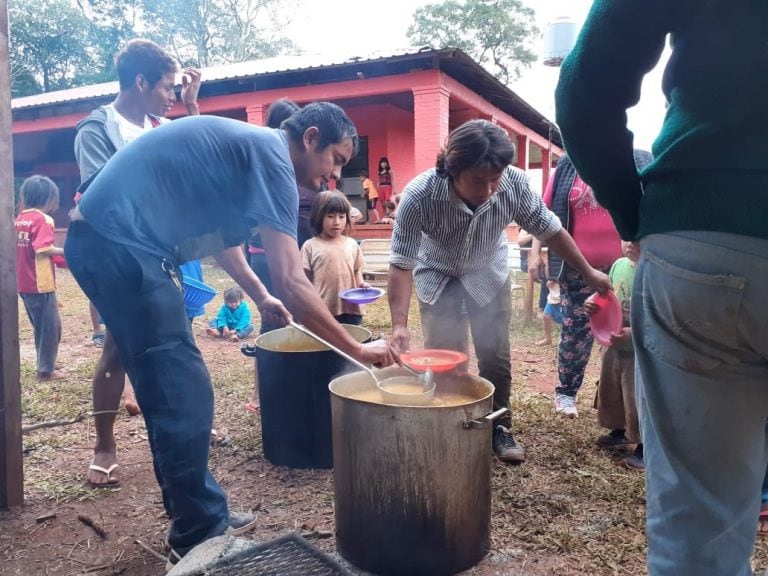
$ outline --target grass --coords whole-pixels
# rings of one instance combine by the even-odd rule
[[[552,399],[555,381],[554,349],[534,346],[541,334],[539,325],[524,326],[521,300],[516,297],[510,333],[513,351],[513,381],[512,408],[516,437],[527,447],[528,461],[522,466],[507,466],[495,463],[492,470],[492,551],[484,565],[505,567],[503,574],[645,575],[645,499],[643,475],[622,468],[615,457],[596,447],[595,439],[604,432],[597,424],[592,407],[599,360],[596,353],[590,364],[577,402],[581,417],[572,421],[554,417]],[[216,396],[214,426],[227,428],[235,440],[227,451],[212,451],[211,462],[216,472],[232,468],[234,462],[256,462],[254,477],[228,486],[228,490],[251,494],[254,479],[262,492],[268,479],[278,477],[277,490],[294,482],[307,486],[297,497],[296,492],[276,492],[269,507],[293,506],[296,517],[302,518],[305,506],[327,515],[332,508],[333,491],[330,474],[323,471],[295,471],[273,467],[261,460],[261,430],[257,419],[244,418],[242,404],[250,395],[253,384],[253,362],[237,352],[206,355]],[[22,406],[24,423],[70,418],[90,408],[90,380],[96,359],[92,351],[78,354],[78,346],[86,346],[88,329],[87,302],[67,273],[60,275],[59,297],[64,303],[65,343],[71,363],[66,384],[39,383],[34,376],[34,359],[30,351],[31,332],[22,310]],[[82,464],[93,437],[89,422],[73,426],[40,431],[24,438],[27,499],[60,503],[104,499],[106,492],[82,486]],[[365,325],[375,335],[389,332],[389,314],[385,298],[365,308]],[[204,266],[205,280],[220,292],[206,308],[211,317],[222,303],[220,293],[232,283],[223,271],[208,264]],[[768,546],[758,541],[754,567],[764,569],[768,564]],[[421,335],[417,307],[413,301],[409,323],[415,339]],[[118,426],[144,427],[120,414]],[[194,330],[201,335],[205,321],[197,319]],[[479,568],[469,574],[491,575]],[[509,562],[523,567],[507,570]],[[275,530],[285,528],[275,520]]]

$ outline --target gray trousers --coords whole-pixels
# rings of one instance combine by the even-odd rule
[[[468,326],[471,333],[478,362],[479,376],[490,381],[495,387],[493,402],[493,409],[510,408],[511,374],[511,362],[509,329],[511,320],[511,291],[509,278],[493,300],[483,307],[477,305],[465,291],[459,280],[453,279],[447,284],[436,303],[432,305],[419,301],[419,305],[425,348],[448,349],[468,353]],[[507,414],[496,422],[511,428],[511,413]]]
[[[48,293],[20,293],[23,302],[30,321],[34,329],[34,338],[37,360],[37,372],[41,374],[48,374],[54,371],[61,337],[61,324],[57,300],[55,291]]]

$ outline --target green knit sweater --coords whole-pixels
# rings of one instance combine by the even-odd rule
[[[684,230],[721,231],[768,239],[768,2],[764,0],[596,0],[574,49],[563,64],[556,94],[557,118],[568,153],[583,180],[591,185],[600,203],[609,210],[623,239],[637,239],[649,234]],[[663,127],[653,146],[654,161],[638,175],[632,157],[632,133],[626,129],[626,110],[639,102],[642,77],[656,65],[668,34],[671,34],[672,55],[664,73],[663,90],[669,103]]]

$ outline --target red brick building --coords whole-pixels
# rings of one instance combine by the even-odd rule
[[[263,124],[269,103],[284,97],[302,104],[317,100],[329,100],[344,108],[356,125],[361,136],[361,152],[343,171],[342,187],[354,202],[358,198],[359,182],[357,175],[364,170],[375,174],[380,156],[388,156],[395,175],[394,189],[396,193],[417,173],[434,165],[436,154],[451,129],[472,118],[486,118],[505,128],[517,143],[516,165],[526,170],[540,167],[542,182],[546,182],[550,168],[563,153],[559,132],[552,123],[460,50],[424,48],[390,54],[375,54],[335,60],[326,56],[283,57],[205,68],[199,100],[201,113],[225,116],[256,124]],[[21,98],[12,100],[14,163],[15,174],[18,179],[38,172],[56,180],[62,191],[62,207],[56,217],[58,227],[64,227],[73,192],[79,181],[73,150],[74,126],[95,107],[112,101],[118,90],[117,81]],[[184,114],[183,107],[177,104],[169,116]]]

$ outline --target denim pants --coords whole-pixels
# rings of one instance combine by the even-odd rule
[[[495,388],[493,400],[493,409],[509,408],[511,385],[511,360],[509,332],[511,317],[511,288],[509,279],[491,302],[482,307],[475,303],[466,293],[459,280],[454,279],[448,282],[435,305],[419,302],[420,314],[424,336],[425,348],[449,349],[468,353],[467,323],[470,328],[478,361],[479,375],[492,383]],[[495,422],[508,427],[511,427],[511,416],[509,413]]]
[[[239,330],[235,330],[235,335],[240,339],[245,338],[254,332],[255,328],[252,324],[248,324],[243,328]],[[209,321],[209,327],[218,330],[219,334],[223,334],[223,329],[218,326],[218,318],[214,318]]]
[[[33,329],[36,352],[36,369],[39,374],[49,374],[53,372],[55,367],[61,335],[61,323],[56,294],[55,292],[47,293],[19,293]]]
[[[266,256],[263,252],[249,254],[249,264],[253,272],[254,272],[270,294],[276,295],[271,279],[267,263]],[[259,335],[281,328],[280,324],[270,322],[263,317],[261,319]]]
[[[648,562],[650,576],[751,576],[750,559],[754,544],[767,458],[766,421],[768,414],[768,310],[765,293],[768,282],[768,240],[714,232],[688,232],[650,236],[642,240],[642,252],[633,287],[632,324],[638,369],[637,396],[646,464]]]
[[[564,275],[560,280],[561,288],[561,307],[562,323],[557,357],[558,371],[558,384],[556,388],[556,393],[575,397],[582,384],[586,368],[590,358],[594,341],[589,322],[589,318],[583,308],[585,300],[595,292],[585,282],[579,273],[572,269],[566,267]]]
[[[208,470],[209,444],[213,418],[213,392],[209,374],[194,340],[185,309],[182,293],[162,267],[161,258],[102,237],[85,222],[75,221],[70,224],[65,247],[66,256],[71,272],[85,293],[101,313],[116,343],[145,419],[155,472],[171,524],[168,541],[174,549],[184,551],[206,539],[224,533],[228,525],[228,509],[225,495]]]

